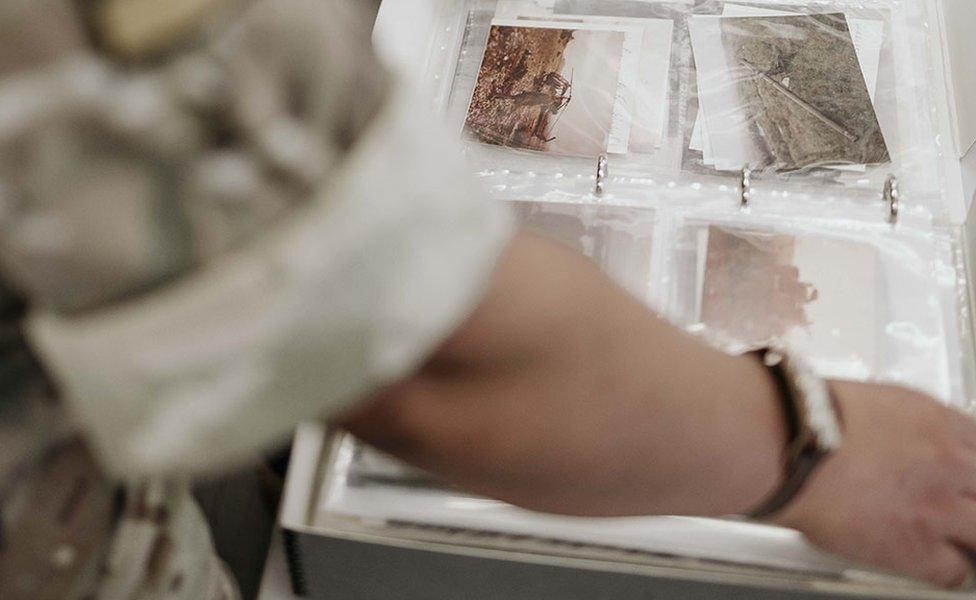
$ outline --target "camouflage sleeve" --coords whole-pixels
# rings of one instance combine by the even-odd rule
[[[46,0],[31,8],[20,0],[0,0],[0,32],[16,33],[0,41],[0,251],[0,274],[33,304],[61,313],[90,311],[149,291],[265,233],[304,205],[338,172],[348,152],[387,99],[388,78],[373,58],[362,16],[347,2],[336,0],[187,0],[170,9],[142,0],[105,0],[88,3]],[[51,23],[58,34],[48,44],[34,39]],[[91,5],[86,14],[75,14],[79,5]]]
[[[140,37],[123,9],[95,19],[90,29],[116,31],[101,41],[108,50],[70,53],[39,68],[14,72],[0,81],[0,115],[16,114],[0,124],[0,157],[4,212],[0,212],[0,273],[36,307],[28,320],[30,339],[89,435],[96,453],[117,473],[205,472],[249,459],[268,444],[286,436],[299,420],[327,416],[411,371],[473,309],[510,234],[508,216],[473,187],[456,147],[424,104],[383,75],[350,2],[338,0],[225,0],[205,28],[164,54]]]

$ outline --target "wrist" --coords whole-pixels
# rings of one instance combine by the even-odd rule
[[[749,483],[740,487],[735,504],[730,514],[745,514],[759,506],[780,488],[784,480],[784,465],[786,460],[789,435],[788,420],[783,408],[778,385],[770,371],[751,355],[736,356],[742,375],[743,385],[742,412],[737,418],[746,422],[748,428],[744,436],[738,459],[739,464],[734,470],[747,475],[742,481]]]
[[[794,502],[826,459],[840,449],[842,437],[837,402],[830,384],[819,377],[803,359],[785,350],[773,348],[767,348],[751,353],[751,357],[768,370],[777,386],[778,397],[785,421],[787,435],[781,485],[748,514],[753,519],[768,519],[782,512]]]

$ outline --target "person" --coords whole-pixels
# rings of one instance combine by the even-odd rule
[[[286,437],[302,419],[320,418],[469,490],[538,511],[587,516],[751,514],[782,485],[789,424],[783,413],[783,392],[771,370],[752,356],[728,356],[675,328],[610,281],[588,260],[555,242],[516,230],[502,206],[485,201],[450,137],[426,107],[380,67],[369,46],[365,17],[344,0],[209,0],[152,7],[130,0],[105,0],[83,14],[69,1],[0,2],[0,182],[0,274],[4,287],[2,443],[13,449],[0,468],[0,499],[6,532],[0,554],[3,597],[52,598],[81,582],[98,598],[233,598],[234,594],[186,490],[186,480],[243,465]],[[799,530],[821,548],[950,588],[965,583],[976,544],[976,424],[920,393],[887,385],[830,381],[844,438],[770,521]],[[49,556],[24,543],[48,524],[15,501],[25,495],[54,510],[75,496],[71,481],[93,482],[93,523],[76,546],[55,545]],[[114,481],[124,481],[122,509],[110,510]],[[95,579],[82,577],[91,558],[101,564]],[[50,560],[68,575],[44,579]]]

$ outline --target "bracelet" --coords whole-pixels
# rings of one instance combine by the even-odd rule
[[[798,358],[782,350],[767,348],[752,353],[772,375],[778,389],[778,394],[786,419],[788,436],[787,440],[783,482],[778,489],[755,510],[748,514],[749,518],[758,520],[767,519],[783,510],[799,495],[812,475],[825,459],[840,447],[842,440],[838,408],[832,391],[828,383],[816,375],[811,368]]]

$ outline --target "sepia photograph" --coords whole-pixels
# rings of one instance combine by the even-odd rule
[[[844,240],[739,230],[711,226],[701,232],[699,243],[700,322],[724,341],[749,348],[786,344],[801,349],[820,362],[844,361],[856,365],[867,374],[878,364],[875,307],[880,293],[881,275],[876,249],[864,244]]]
[[[717,227],[710,227],[707,232],[707,240],[701,301],[701,321],[712,329],[744,344],[760,346],[784,340],[788,332],[795,328],[807,328],[811,324],[806,308],[818,299],[819,293],[811,281],[801,281],[799,270],[794,264],[795,238],[786,235],[754,234],[733,231]]]
[[[674,21],[667,19],[655,19],[568,15],[554,15],[550,20],[557,22],[576,22],[588,25],[608,25],[641,28],[642,36],[639,52],[635,55],[626,42],[620,72],[620,88],[619,100],[632,92],[634,104],[621,114],[630,118],[619,119],[624,123],[614,123],[622,132],[624,137],[615,137],[613,130],[608,150],[612,153],[643,154],[652,154],[662,145],[670,114],[670,89],[672,50],[672,41],[674,37]]]
[[[530,26],[497,24],[492,27],[465,123],[465,131],[483,143],[568,156],[595,157],[607,151],[609,137],[613,128],[620,84],[620,71],[627,32],[605,28],[573,28],[562,26]]]
[[[724,18],[720,20],[723,40],[729,66],[735,73],[740,100],[747,110],[753,141],[766,156],[765,163],[786,171],[837,164],[872,165],[890,162],[889,152],[881,129],[846,17],[842,13],[788,16]]]

